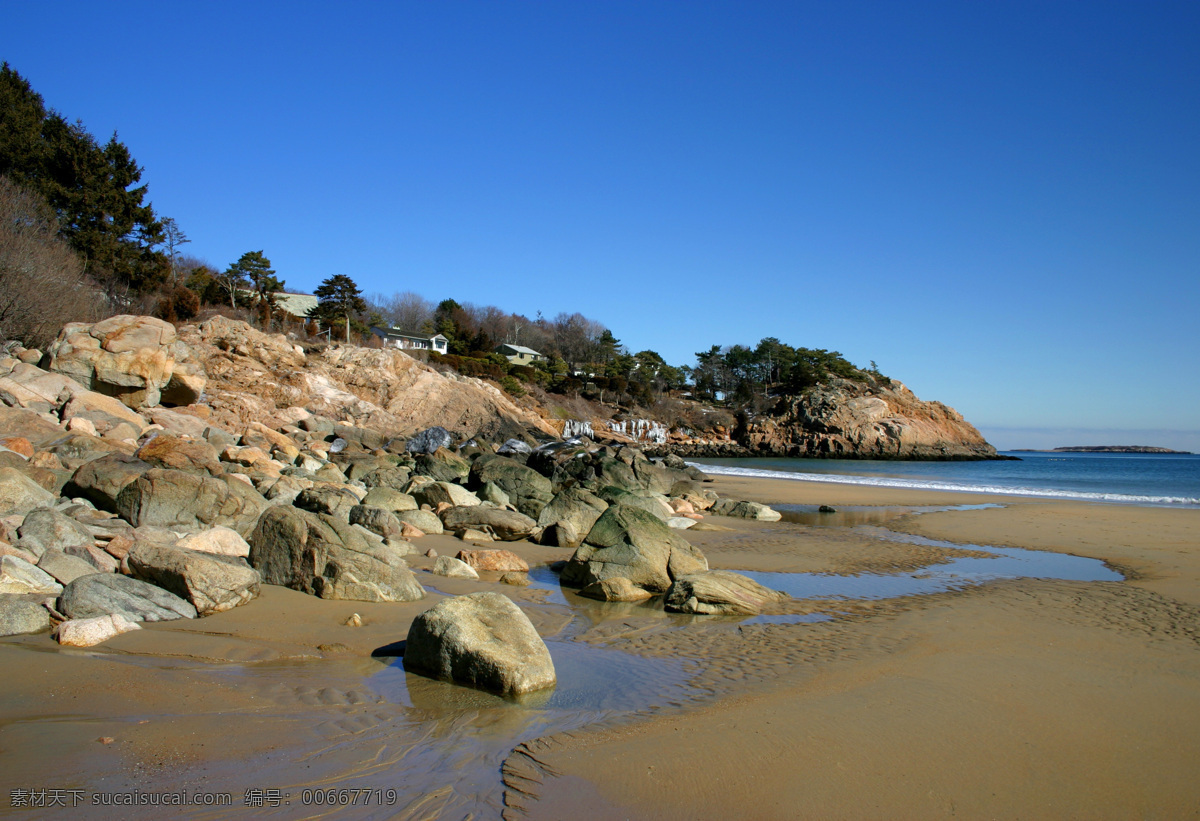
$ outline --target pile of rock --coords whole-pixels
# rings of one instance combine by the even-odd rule
[[[261,369],[261,393],[296,391],[287,374],[305,364],[304,351],[231,320],[214,319],[188,337],[217,347],[224,357],[203,359],[169,324],[148,317],[115,317],[98,324],[69,326],[46,353],[9,346],[0,351],[0,635],[53,630],[62,643],[91,644],[151,621],[202,617],[242,605],[256,597],[262,584],[281,585],[324,598],[385,602],[421,600],[426,593],[406,563],[414,538],[449,532],[470,543],[532,541],[573,550],[562,579],[603,600],[631,600],[666,593],[668,606],[696,613],[732,612],[715,599],[722,587],[701,553],[678,534],[710,512],[761,519],[779,518],[768,507],[716,498],[703,473],[674,456],[654,463],[635,447],[597,447],[587,441],[537,443],[545,431],[527,427],[518,439],[512,417],[494,425],[492,440],[480,435],[453,450],[466,437],[439,427],[394,436],[377,426],[324,416],[296,404],[255,419],[238,415],[254,401],[222,390],[207,394],[225,368]],[[433,572],[469,578],[490,570],[519,585],[529,566],[509,550],[467,549],[438,559]],[[546,685],[546,671],[505,678],[414,657],[413,666],[509,693]],[[321,382],[311,404],[327,406],[333,389]],[[422,621],[427,636],[449,635],[430,618]],[[509,612],[490,598],[477,604],[489,613]],[[734,584],[740,607],[755,597]]]

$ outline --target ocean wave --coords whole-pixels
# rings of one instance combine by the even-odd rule
[[[689,463],[709,474],[775,479],[908,489],[1038,497],[1160,506],[1200,507],[1200,497],[1145,496],[1114,493],[1098,493],[1048,488],[1016,487],[963,483],[948,481],[861,476],[859,475],[792,472],[696,463]]]

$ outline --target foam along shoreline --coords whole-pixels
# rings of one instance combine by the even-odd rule
[[[1128,504],[1200,508],[1200,497],[1150,496],[1110,493],[1094,493],[1031,487],[972,484],[948,481],[836,474],[821,474],[737,467],[688,462],[709,474],[774,480],[797,481],[898,489],[1059,499],[1086,502],[1106,502]]]
[[[702,683],[720,696],[705,706],[626,727],[542,739],[533,751],[543,774],[529,818],[561,818],[570,807],[588,806],[587,817],[905,818],[956,817],[1090,818],[1179,817],[1200,807],[1200,605],[1200,510],[992,496],[1001,506],[906,514],[899,509],[886,527],[918,537],[895,548],[916,550],[928,539],[960,545],[1003,545],[1097,558],[1129,575],[1128,582],[1010,579],[959,591],[865,605],[836,620],[729,625],[698,621],[669,635],[613,634],[613,644],[666,655],[694,654],[706,658]],[[856,532],[782,522],[749,524],[702,536],[713,566],[755,563],[763,570],[835,569],[870,559],[886,562],[886,552]],[[770,504],[923,507],[961,503],[963,496],[916,489],[719,475],[717,492]]]

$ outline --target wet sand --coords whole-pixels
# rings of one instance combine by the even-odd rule
[[[788,601],[774,615],[823,614],[833,620],[790,624],[666,614],[656,607],[599,604],[560,591],[445,579],[422,572],[430,560],[411,557],[421,581],[438,591],[412,605],[328,602],[270,586],[250,605],[201,620],[152,625],[88,651],[60,649],[45,635],[0,640],[0,770],[5,788],[229,791],[233,806],[222,809],[89,808],[89,817],[402,817],[663,818],[1190,817],[1200,804],[1200,512],[723,477],[715,484],[721,495],[797,505],[875,506],[888,528],[967,546],[959,548],[893,542],[865,532],[794,522],[765,523],[710,517],[717,530],[687,533],[717,568],[832,574],[914,572],[972,553],[971,544],[1031,547],[1102,559],[1133,575],[1131,582],[1004,581],[947,593],[863,602]],[[560,657],[559,704],[516,704],[402,672],[393,658],[412,618],[445,595],[497,589],[518,600]],[[300,806],[300,791],[314,787],[396,789],[395,803],[340,808]],[[286,791],[292,804],[249,810],[243,793],[252,788]],[[515,542],[505,545],[535,564],[566,558],[571,551]],[[911,507],[974,505],[992,502],[1006,507],[904,514]],[[427,537],[416,544],[451,554],[463,545],[450,537]],[[10,811],[0,813],[59,818],[64,810]],[[344,625],[351,613],[361,614],[363,627]]]

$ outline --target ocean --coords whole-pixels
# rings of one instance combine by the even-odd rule
[[[688,459],[709,473],[785,479],[807,480],[873,486],[1029,496],[1172,507],[1200,507],[1200,455],[1175,454],[1005,452],[1021,461],[918,462],[908,461],[830,460],[786,458]]]

